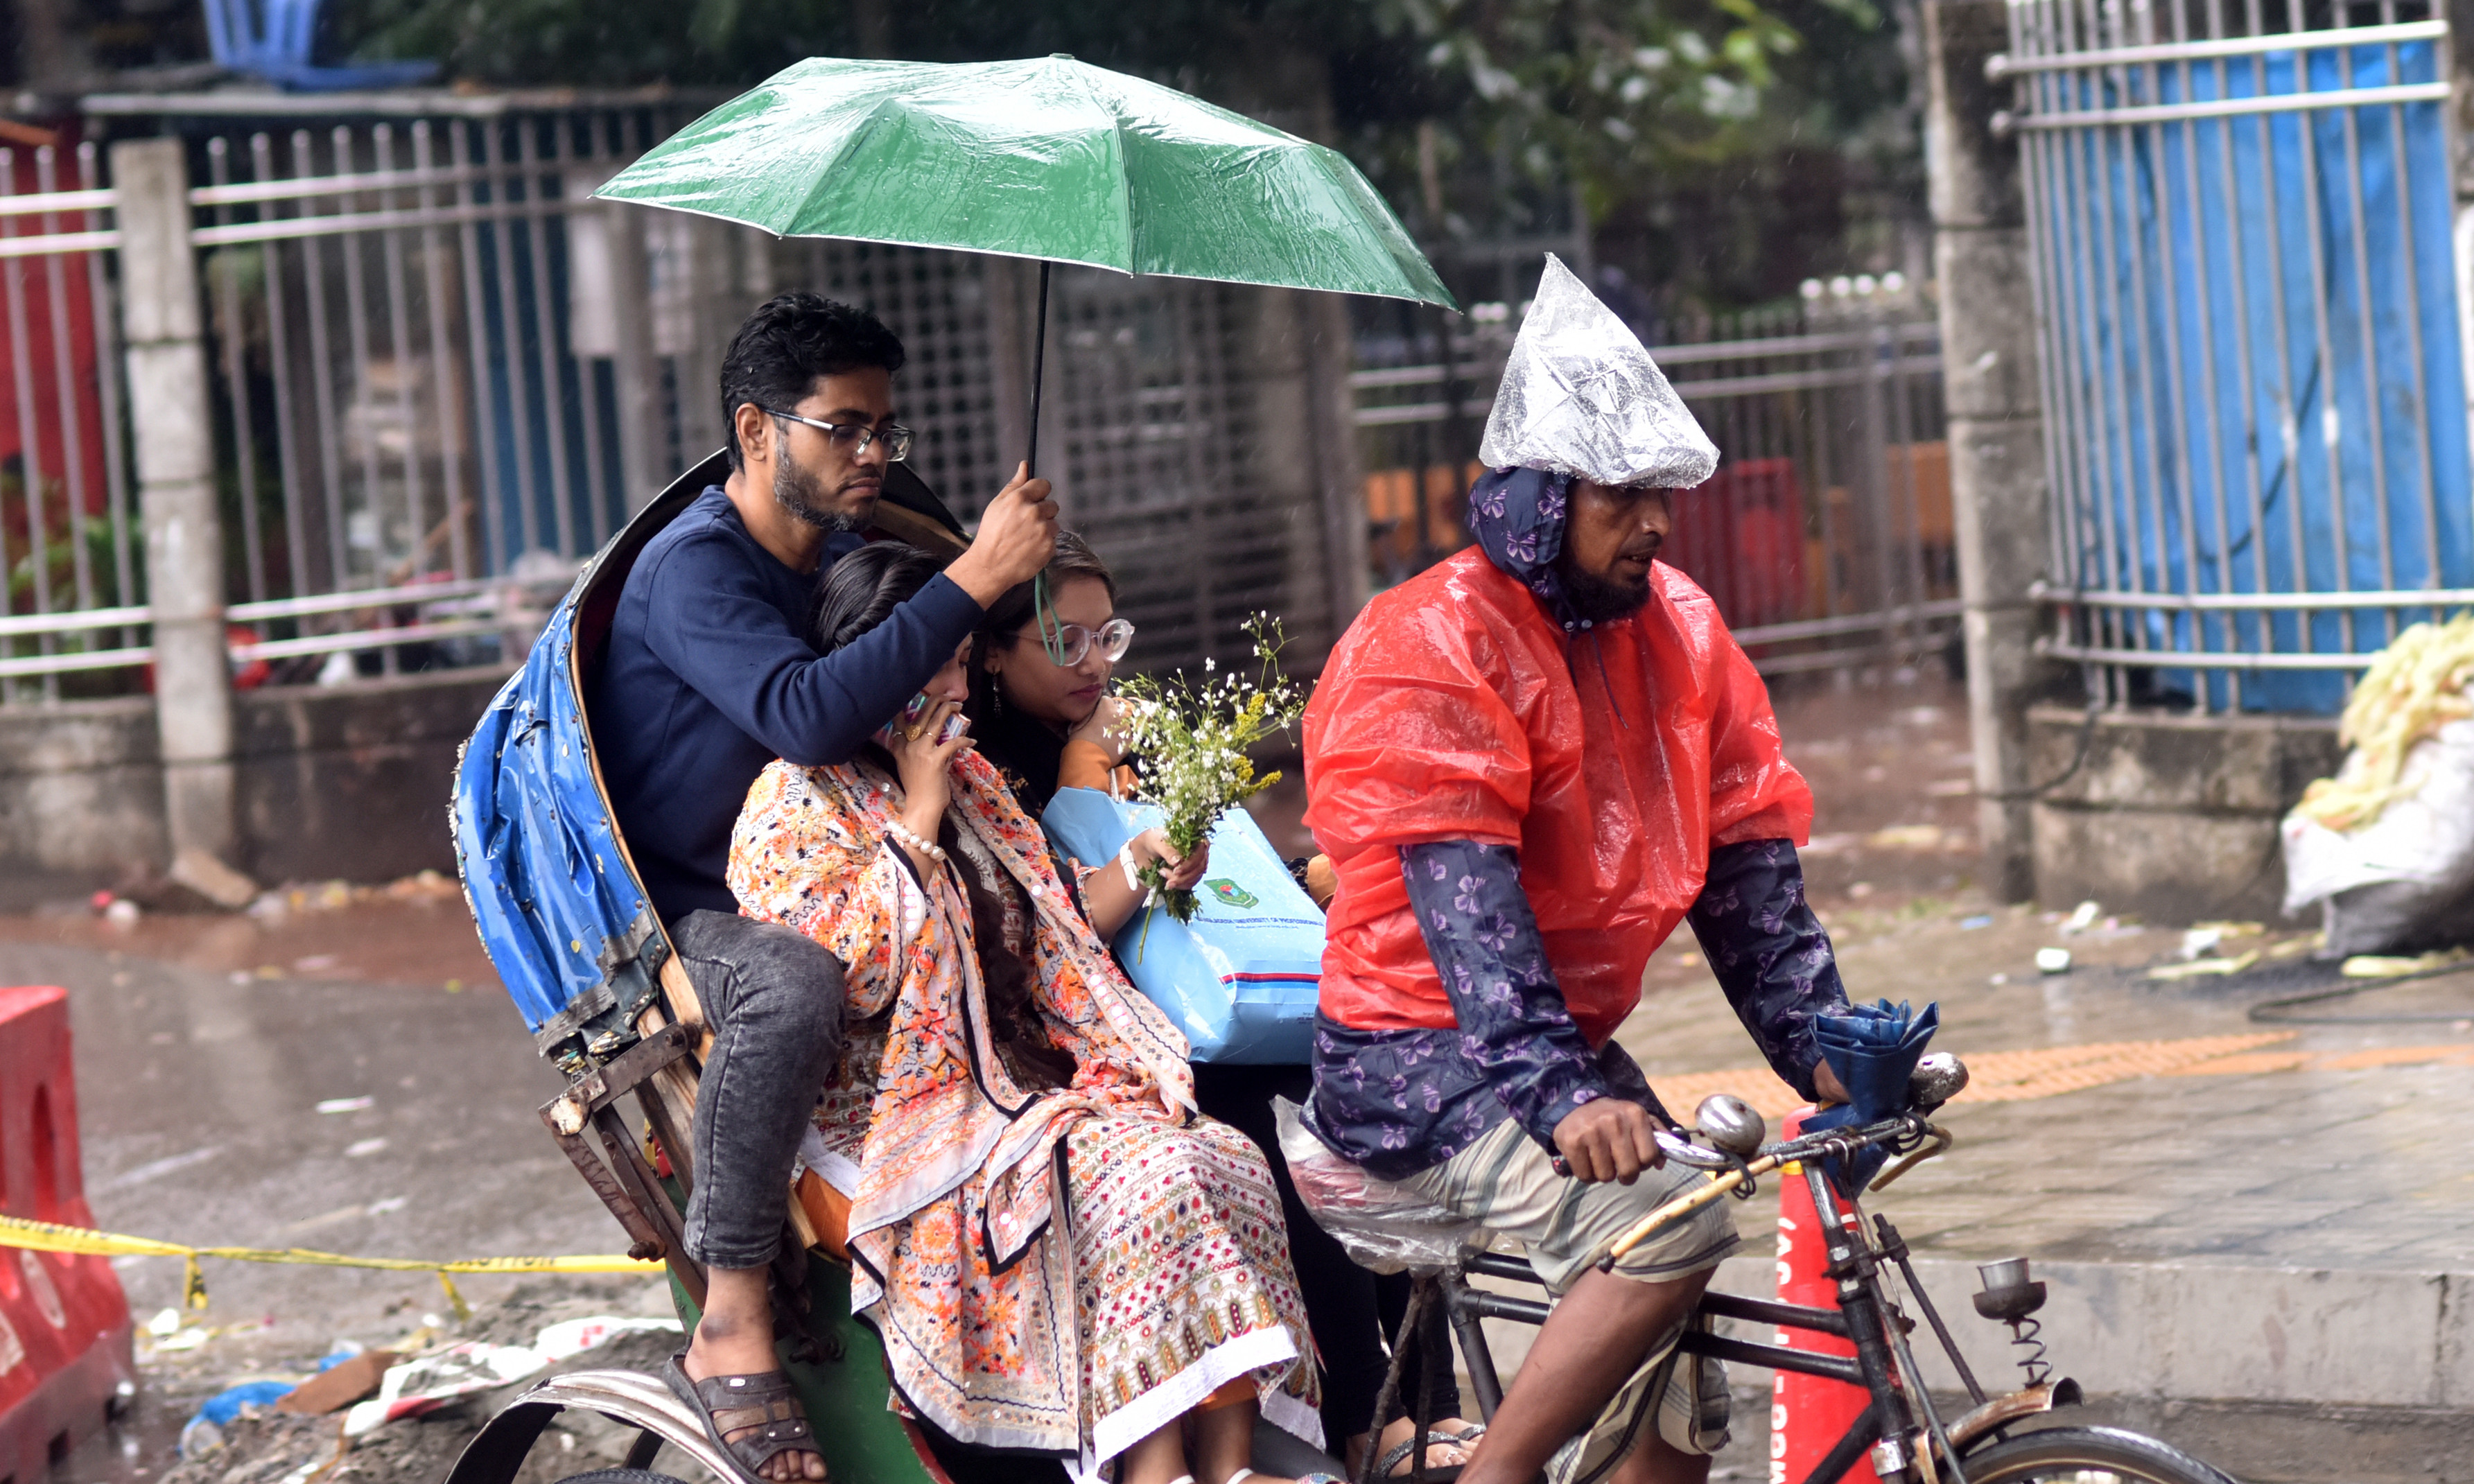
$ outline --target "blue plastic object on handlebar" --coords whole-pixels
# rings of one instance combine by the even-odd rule
[[[1846,1013],[1816,1016],[1813,1034],[1829,1066],[1848,1091],[1851,1101],[1806,1119],[1802,1128],[1807,1132],[1871,1124],[1908,1109],[1908,1083],[1938,1025],[1938,1004],[1928,1004],[1921,1012],[1883,999],[1876,1004],[1852,1006]],[[1837,1158],[1825,1161],[1825,1170],[1840,1191],[1852,1194],[1861,1190],[1888,1159],[1889,1152],[1877,1144],[1852,1156],[1853,1169],[1842,1169]]]

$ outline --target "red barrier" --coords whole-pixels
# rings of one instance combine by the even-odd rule
[[[134,1393],[133,1325],[123,1290],[105,1256],[68,1256],[0,1247],[0,1480],[42,1480],[50,1463],[63,1456]],[[0,1209],[13,1216],[91,1228],[95,1224],[83,1190],[66,992],[56,986],[0,987]]]
[[[1802,1484],[1871,1402],[1865,1389],[1834,1380],[1783,1372],[1774,1373],[1768,1479],[1771,1484]],[[1792,1164],[1780,1172],[1777,1298],[1779,1302],[1834,1308],[1836,1282],[1825,1276],[1827,1253],[1818,1215],[1800,1167]],[[1780,1329],[1775,1343],[1809,1352],[1854,1357],[1853,1341],[1804,1331]],[[1856,1484],[1879,1484],[1869,1460],[1860,1460],[1843,1478]],[[1811,1107],[1787,1115],[1781,1137],[1795,1137]]]

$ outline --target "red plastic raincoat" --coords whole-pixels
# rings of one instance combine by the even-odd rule
[[[1455,838],[1518,848],[1523,881],[1567,1008],[1593,1046],[1603,1043],[1637,1002],[1644,964],[1700,894],[1711,846],[1768,838],[1805,842],[1813,806],[1807,784],[1785,760],[1765,687],[1706,595],[1680,571],[1654,563],[1650,602],[1637,614],[1568,638],[1527,587],[1472,547],[1375,599],[1336,647],[1304,718],[1309,827],[1337,868],[1340,889],[1328,912],[1320,1010],[1341,1024],[1363,1029],[1447,1028],[1457,1022],[1410,907],[1396,847]]]

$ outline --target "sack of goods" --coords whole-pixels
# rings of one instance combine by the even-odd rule
[[[2281,826],[2289,916],[2319,902],[2324,910],[2327,956],[2400,953],[2448,947],[2474,938],[2474,615],[2462,615],[2444,625],[2418,623],[2403,631],[2358,683],[2341,719],[2340,738],[2350,749],[2338,776],[2313,783]]]
[[[1195,1062],[1299,1065],[1309,1061],[1324,934],[1323,915],[1295,882],[1261,829],[1243,809],[1229,809],[1210,834],[1208,873],[1195,888],[1200,907],[1183,924],[1152,904],[1138,912],[1110,945],[1133,985],[1169,1015],[1187,1037]],[[1097,790],[1058,789],[1041,820],[1063,852],[1087,864],[1110,861],[1132,836],[1158,823],[1158,811],[1145,804],[1121,802]]]

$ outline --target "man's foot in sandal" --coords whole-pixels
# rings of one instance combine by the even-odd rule
[[[673,1359],[671,1387],[706,1417],[709,1430],[749,1473],[776,1484],[820,1484],[828,1472],[796,1396],[789,1389],[775,1350],[766,1269],[708,1269],[708,1303],[689,1350]]]

